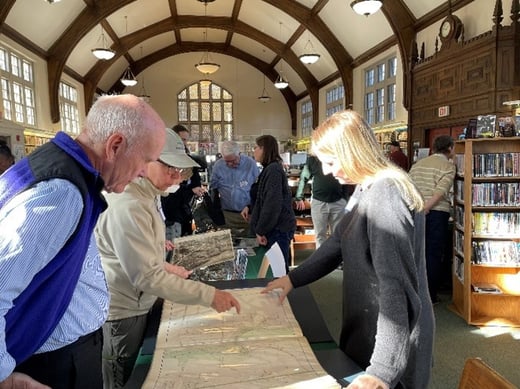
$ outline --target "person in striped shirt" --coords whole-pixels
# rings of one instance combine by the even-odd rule
[[[438,302],[438,289],[444,253],[449,231],[450,203],[449,193],[453,183],[456,171],[455,165],[451,160],[454,155],[454,141],[449,135],[441,135],[434,139],[433,146],[433,154],[416,162],[410,170],[409,174],[424,198],[425,202],[426,225],[425,234],[427,271],[430,296],[434,304]]]

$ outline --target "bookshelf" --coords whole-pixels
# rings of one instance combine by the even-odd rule
[[[480,326],[491,325],[520,327],[520,245],[520,137],[476,139],[455,142],[455,161],[457,168],[454,189],[454,214],[453,285],[453,303],[452,308],[470,324]]]
[[[40,146],[54,138],[55,133],[45,131],[33,131],[25,130],[24,132],[25,154],[26,155],[30,154],[34,149]]]

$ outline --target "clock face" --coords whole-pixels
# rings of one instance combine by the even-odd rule
[[[440,32],[442,37],[446,37],[450,34],[451,30],[451,23],[447,20],[445,20],[441,25],[441,27]]]

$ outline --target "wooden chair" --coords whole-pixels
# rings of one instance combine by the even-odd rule
[[[514,385],[479,358],[468,358],[465,363],[459,384],[458,389],[520,389],[515,385]]]
[[[257,278],[265,278],[267,273],[267,271],[270,265],[269,261],[267,257],[268,256],[264,256],[261,263],[257,276]]]

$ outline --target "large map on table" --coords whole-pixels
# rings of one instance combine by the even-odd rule
[[[196,306],[189,306],[165,301],[157,339],[157,343],[149,373],[143,386],[144,389],[183,388],[225,388],[229,389],[284,388],[340,388],[339,384],[323,370],[316,359],[307,339],[304,337],[287,300],[280,304],[276,293],[260,294],[261,288],[228,290],[241,302],[241,312],[238,316],[235,312],[217,313],[213,309]]]

